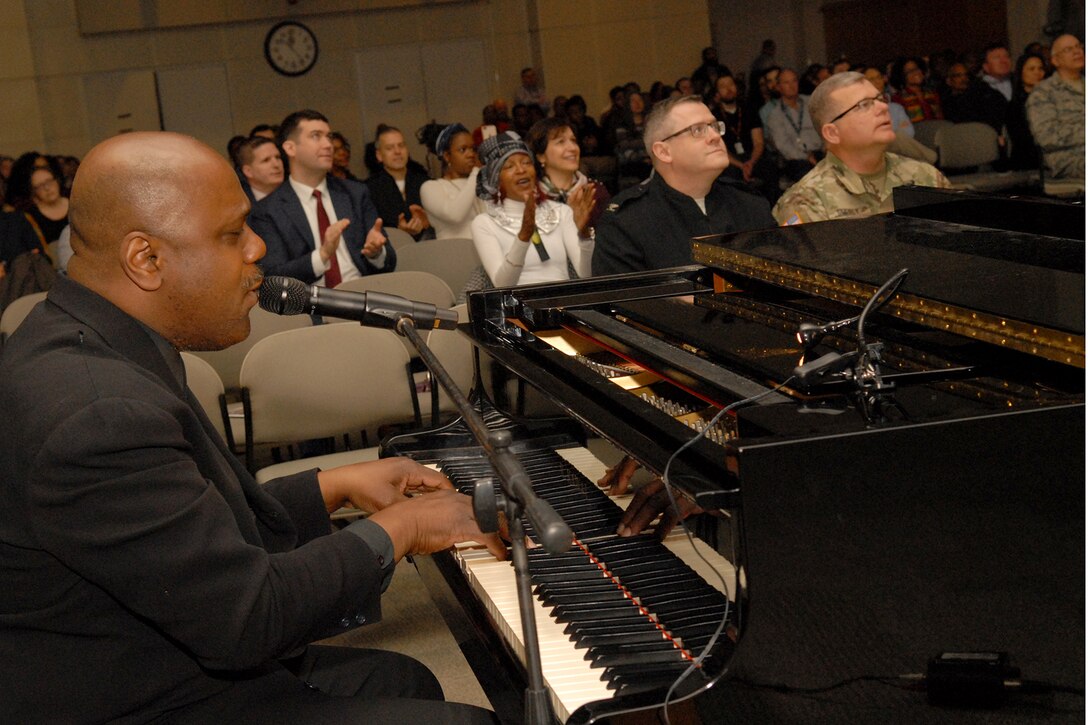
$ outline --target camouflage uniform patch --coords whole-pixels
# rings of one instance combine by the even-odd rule
[[[865,217],[892,210],[892,190],[896,187],[909,184],[949,189],[950,184],[941,172],[929,164],[891,153],[885,153],[886,172],[882,188],[876,190],[830,152],[817,165],[783,195],[773,209],[773,215],[780,224],[794,224],[837,219]]]

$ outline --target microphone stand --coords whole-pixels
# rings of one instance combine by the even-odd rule
[[[489,533],[498,531],[498,511],[501,506],[508,522],[525,650],[525,663],[528,681],[525,693],[525,722],[534,725],[552,725],[555,719],[543,678],[522,515],[528,517],[544,548],[552,554],[562,553],[571,547],[573,533],[549,504],[535,495],[527,473],[510,449],[512,438],[508,431],[490,431],[480,416],[418,333],[413,320],[408,315],[397,315],[395,330],[411,341],[427,367],[453,400],[459,412],[487,456],[498,476],[502,494],[497,497],[490,481],[485,479],[476,482],[473,494],[474,514],[482,532]]]

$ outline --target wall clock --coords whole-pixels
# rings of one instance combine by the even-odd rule
[[[274,26],[267,34],[264,44],[264,52],[266,59],[273,69],[286,76],[299,76],[305,74],[315,65],[318,55],[318,43],[315,35],[307,26],[295,21],[284,21]]]

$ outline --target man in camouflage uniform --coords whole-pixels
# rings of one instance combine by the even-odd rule
[[[1052,63],[1056,71],[1051,77],[1039,82],[1028,97],[1026,109],[1033,136],[1043,151],[1046,173],[1049,178],[1085,180],[1085,89],[1082,74],[1085,64],[1084,48],[1074,35],[1062,35],[1054,41],[1051,51]]]
[[[882,94],[860,73],[848,72],[834,75],[819,85],[813,95],[809,106],[813,121],[825,142],[828,155],[782,196],[774,208],[773,214],[780,224],[793,224],[836,219],[863,217],[892,210],[892,189],[907,184],[947,188],[950,184],[943,174],[929,164],[888,152],[886,147],[896,139],[887,104]]]

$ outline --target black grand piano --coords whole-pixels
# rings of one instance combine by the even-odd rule
[[[537,551],[531,556],[547,682],[559,721],[589,722],[695,695],[704,722],[1059,722],[1084,720],[1084,206],[909,188],[897,191],[895,214],[693,240],[693,267],[482,292],[470,296],[470,322],[460,326],[477,350],[476,403],[492,425],[509,428],[536,489],[572,524],[577,546],[558,558]],[[520,722],[520,635],[509,565],[470,549],[417,563],[503,721]],[[601,465],[583,461],[586,438],[604,438],[657,476],[668,470],[671,490],[703,510],[666,538],[615,536],[620,507],[593,484]],[[929,703],[921,675],[941,652],[999,667],[1008,684],[982,710]],[[439,429],[387,439],[384,453],[435,461],[465,490],[489,473],[465,428],[456,421]],[[803,351],[797,331],[855,317],[886,280],[903,268],[910,270],[895,294],[867,318],[860,341],[856,324],[837,326]],[[1039,694],[1020,694],[1010,666],[1035,683]],[[797,366],[823,358],[831,364],[800,381]],[[868,379],[853,365],[861,343],[870,350]],[[754,398],[716,418],[728,405]]]

